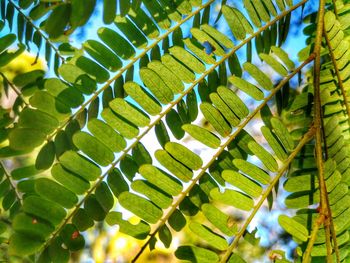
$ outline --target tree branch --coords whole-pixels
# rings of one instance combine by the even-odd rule
[[[237,246],[240,239],[242,237],[250,223],[255,216],[258,211],[279,180],[282,176],[289,168],[290,163],[293,161],[297,154],[301,151],[305,144],[311,140],[314,136],[315,132],[315,128],[312,126],[306,134],[302,138],[297,146],[289,156],[284,164],[262,195],[258,202],[254,207],[252,212],[246,220],[244,224],[236,235],[233,241],[228,248],[225,253],[220,262],[222,263],[227,261],[231,255],[233,249]]]

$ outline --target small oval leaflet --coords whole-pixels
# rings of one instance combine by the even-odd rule
[[[155,205],[149,201],[137,195],[128,192],[124,192],[119,195],[119,201],[122,206],[132,212],[136,215],[148,222],[154,224],[161,218],[162,214],[162,210]]]
[[[190,124],[186,124],[182,126],[183,131],[184,130],[190,135],[194,138],[207,146],[215,149],[219,147],[221,143],[221,140],[215,135],[206,129],[196,125]]]
[[[298,239],[304,242],[307,241],[308,237],[308,231],[304,226],[293,219],[285,215],[280,215],[278,219],[279,224],[284,228],[286,232],[287,232]]]
[[[198,170],[203,164],[203,162],[200,157],[191,151],[189,150],[184,146],[178,143],[173,142],[169,142],[165,144],[165,150],[177,160],[185,165],[189,168],[193,170]]]

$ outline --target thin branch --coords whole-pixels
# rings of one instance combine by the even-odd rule
[[[320,95],[320,79],[321,61],[321,57],[320,53],[321,49],[324,26],[325,0],[320,0],[319,5],[316,34],[315,41],[314,51],[315,55],[314,72],[314,113],[315,111],[314,120],[314,126],[316,130],[316,143],[315,147],[316,155],[316,161],[318,172],[319,183],[320,193],[320,219],[323,219],[323,223],[325,228],[330,228],[329,224],[324,224],[324,222],[329,216],[329,209],[327,205],[327,190],[325,182],[324,173],[324,161],[322,147],[322,109]],[[314,240],[310,239],[307,246],[308,250],[303,257],[303,262],[308,263],[310,260],[311,251],[313,246]],[[327,246],[329,246],[331,242],[328,234],[326,240]],[[313,228],[312,232],[317,234],[317,230]],[[316,224],[315,227],[319,228],[319,224]]]
[[[332,0],[333,4],[334,12],[336,16],[337,20],[339,18],[338,11],[336,4],[336,0]]]
[[[203,73],[201,77],[194,82],[188,89],[179,96],[176,100],[169,104],[169,107],[162,112],[158,116],[141,134],[137,136],[135,141],[127,148],[123,150],[123,154],[115,161],[111,165],[107,171],[96,180],[94,185],[87,191],[85,195],[81,200],[72,210],[72,211],[60,225],[47,241],[43,244],[42,249],[46,248],[49,243],[63,228],[71,219],[73,217],[80,207],[90,195],[103,180],[115,167],[127,154],[130,150],[134,148],[138,143],[163,117],[189,93],[200,81],[204,80],[206,76],[224,62],[238,50],[262,32],[299,7],[309,0],[304,0],[299,3],[284,11],[279,15],[274,18],[273,20],[266,24],[262,27],[256,32],[236,46],[228,53],[225,55],[210,68]],[[121,72],[107,82],[105,86],[102,87],[97,95],[95,93],[94,97],[96,98],[98,94],[108,87],[111,83],[121,75],[127,68],[132,66],[132,63],[121,69]],[[139,58],[147,53],[146,49],[136,58]],[[313,55],[310,55],[309,62],[313,59]],[[149,49],[150,50],[152,45],[156,45],[158,43],[156,42],[152,44]],[[171,32],[175,30],[175,27],[171,29],[170,28]],[[206,3],[206,5],[214,1],[213,0]],[[170,31],[164,34],[168,35]],[[91,102],[93,99],[92,97],[89,101]],[[180,26],[179,23],[176,27]],[[84,110],[81,107],[80,110]]]
[[[18,97],[20,97],[24,104],[27,106],[29,105],[24,99],[22,94],[12,82],[10,81],[9,80],[1,71],[0,73],[1,77],[6,81],[12,90],[16,93]]]
[[[185,23],[205,8],[216,0],[211,0],[198,8],[193,12],[186,17],[173,27],[166,31],[167,32],[160,36],[151,44],[144,49],[140,54],[135,57],[126,65],[119,70],[117,74],[106,82],[99,90],[94,93],[94,95],[81,105],[79,109],[72,115],[50,135],[47,139],[49,141],[60,131],[69,123],[80,113],[85,110],[86,107],[92,102],[105,90],[110,87],[111,84],[130,68],[140,59],[167,37],[173,32],[179,28]]]
[[[20,195],[17,190],[17,188],[11,177],[11,176],[2,162],[1,160],[0,162],[0,166],[4,172],[4,174],[6,178],[9,182],[10,186],[14,191],[17,199],[18,199],[20,203],[22,203],[22,199]]]
[[[34,22],[29,16],[25,15],[21,8],[16,5],[16,4],[12,2],[12,0],[7,1],[13,6],[24,19],[32,25],[32,26],[39,34],[49,45],[55,52],[60,59],[61,59],[62,63],[65,62],[65,58],[62,56],[57,48],[50,40],[42,31],[38,26],[36,26]]]
[[[152,238],[166,222],[177,208],[187,195],[197,183],[207,170],[212,164],[220,155],[224,150],[238,135],[245,127],[261,110],[275,95],[286,83],[300,71],[309,63],[313,60],[314,56],[312,54],[304,63],[297,68],[286,78],[282,80],[276,88],[271,91],[271,92],[257,108],[239,125],[234,133],[230,135],[226,142],[220,146],[218,150],[211,159],[205,166],[200,169],[200,173],[195,177],[185,191],[182,192],[165,216],[163,216],[156,228],[150,236],[146,243],[142,247],[138,254],[134,258],[131,262],[135,262],[142,253],[144,249],[145,249]]]
[[[306,134],[302,138],[297,146],[291,153],[282,167],[274,178],[264,192],[258,202],[254,207],[252,212],[246,220],[244,224],[236,235],[234,241],[230,245],[221,259],[222,263],[227,261],[231,255],[233,249],[237,246],[240,239],[243,235],[254,217],[271,192],[279,181],[282,176],[289,168],[290,163],[293,161],[296,156],[302,149],[305,145],[307,143],[314,137],[315,132],[315,128],[312,126]]]
[[[325,219],[325,218],[324,214],[319,214],[319,216],[315,222],[312,228],[312,231],[308,242],[307,247],[303,255],[303,259],[302,263],[308,263],[310,260],[311,252],[315,242],[317,235],[318,231],[320,227],[323,223]]]

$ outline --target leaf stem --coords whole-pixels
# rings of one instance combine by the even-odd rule
[[[314,51],[315,55],[314,72],[314,110],[315,114],[314,119],[314,126],[316,130],[316,136],[315,134],[316,142],[315,148],[316,156],[316,161],[318,172],[319,183],[320,193],[320,215],[319,220],[323,219],[321,223],[323,223],[326,231],[330,231],[326,228],[330,228],[329,224],[325,224],[324,225],[325,221],[329,222],[329,208],[327,204],[327,190],[325,182],[324,173],[324,161],[322,147],[322,109],[320,95],[320,81],[321,59],[320,51],[321,51],[322,40],[324,28],[325,0],[320,0],[319,5],[316,34],[315,40]],[[317,232],[320,225],[318,223],[313,226],[317,228],[312,230],[312,235],[308,243],[306,252],[303,256],[303,262],[308,263],[310,260],[311,251],[314,244],[314,240],[316,237]],[[330,246],[330,239],[329,235],[326,235],[326,247]],[[329,260],[329,255],[327,255],[327,260]]]
[[[6,178],[9,182],[10,186],[14,191],[17,198],[20,203],[21,205],[22,203],[22,199],[20,195],[17,190],[16,186],[11,177],[9,173],[6,168],[2,162],[1,160],[0,162],[0,166],[2,169]]]
[[[150,236],[146,243],[142,247],[138,253],[131,262],[136,262],[136,261],[148,244],[152,238],[159,230],[162,226],[166,222],[181,203],[187,195],[197,183],[207,170],[212,164],[220,155],[224,150],[238,135],[244,128],[260,111],[275,95],[288,81],[300,71],[309,63],[313,60],[314,56],[312,54],[308,59],[291,73],[288,77],[284,79],[279,83],[256,109],[239,125],[234,133],[230,135],[224,144],[222,144],[207,164],[200,169],[200,173],[193,179],[190,184],[186,189],[186,190],[182,192],[165,216],[163,216],[156,228]]]
[[[123,154],[111,164],[107,171],[96,180],[94,185],[87,191],[85,195],[80,201],[72,210],[71,212],[54,232],[48,240],[43,244],[42,249],[46,248],[52,239],[57,236],[57,235],[75,214],[88,197],[104,179],[126,155],[130,150],[134,148],[137,144],[157,123],[195,87],[200,81],[204,80],[207,75],[218,67],[222,63],[231,56],[239,49],[269,27],[274,24],[294,10],[296,9],[308,1],[309,0],[302,0],[301,2],[291,7],[287,10],[283,11],[280,15],[276,16],[273,20],[263,26],[259,30],[243,41],[224,56],[211,67],[203,73],[201,77],[197,80],[173,102],[169,104],[169,107],[162,112],[158,116],[141,134],[136,137],[134,142],[130,146],[123,150]],[[111,79],[90,99],[86,102],[84,107],[95,98],[127,69],[127,68],[132,66],[132,62],[122,69],[116,76]],[[138,57],[145,55],[153,46],[159,43],[157,41],[147,48],[148,50],[141,53]],[[165,37],[175,30],[178,27],[182,25],[178,24],[162,36]],[[212,3],[215,0],[211,0],[191,14],[190,16],[197,12],[202,8]],[[303,63],[304,66],[315,58],[312,54],[307,61],[307,63]],[[84,109],[83,105],[73,117],[76,116],[78,112]],[[57,129],[62,129],[63,127]]]
[[[303,258],[302,263],[308,263],[310,260],[311,253],[314,243],[316,239],[319,228],[323,223],[325,220],[325,215],[320,213],[312,228],[311,234],[308,242],[307,247],[303,255]]]
[[[301,151],[305,144],[309,142],[314,136],[315,132],[315,128],[312,126],[306,134],[303,137],[297,146],[291,153],[282,167],[274,178],[264,192],[258,202],[254,207],[252,212],[246,220],[244,224],[236,235],[233,241],[228,248],[222,258],[220,262],[226,262],[229,258],[234,248],[237,246],[240,239],[243,235],[254,217],[260,208],[279,180],[282,176],[288,169],[290,164],[294,159],[299,152]]]
[[[155,41],[144,49],[140,54],[133,58],[128,64],[121,68],[115,76],[110,79],[98,90],[94,94],[94,95],[81,105],[79,109],[72,115],[50,135],[47,139],[49,141],[61,130],[81,112],[93,101],[105,90],[117,79],[125,72],[130,68],[140,59],[148,53],[151,49],[159,44],[163,40],[173,32],[197,14],[202,10],[216,0],[210,0],[198,8],[193,12],[170,29],[162,35],[158,37]]]

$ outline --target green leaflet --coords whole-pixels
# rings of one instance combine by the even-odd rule
[[[96,194],[90,194],[87,198],[84,203],[84,208],[86,211],[89,217],[95,221],[100,221],[104,220],[107,214],[108,213],[98,201],[95,195]]]
[[[46,113],[39,110],[32,109],[28,108],[25,108],[21,113],[18,123],[18,126],[24,128],[31,128],[39,130],[44,133],[47,134],[51,133],[59,124],[57,120],[53,117]]]
[[[40,170],[44,170],[49,169],[52,165],[54,161],[56,153],[55,149],[55,145],[53,141],[49,142],[41,148],[37,157],[35,164],[36,169]]]
[[[127,221],[122,219],[122,214],[119,212],[114,212],[114,211],[109,213],[106,219],[106,222],[110,225],[118,225],[119,227],[119,231],[126,234],[141,240],[146,238],[151,230],[149,225],[142,221],[137,224],[131,224],[131,223]]]
[[[270,55],[262,53],[261,54],[260,52],[259,57],[270,66],[279,74],[284,77],[286,77],[288,74],[288,72],[284,66],[278,62],[275,58]]]
[[[222,177],[229,183],[234,186],[238,188],[250,196],[256,198],[260,196],[262,192],[262,187],[254,181],[250,179],[245,176],[244,175],[232,170],[224,170],[222,173]]]
[[[186,225],[186,219],[182,213],[177,209],[173,212],[173,213],[168,220],[169,225],[176,231],[178,232],[182,230]]]
[[[318,182],[317,177],[311,174],[305,174],[301,175],[290,177],[285,181],[284,185],[284,189],[289,192],[297,192],[314,190],[314,188],[318,188]]]
[[[172,157],[167,151],[163,150],[156,150],[155,155],[156,159],[167,169],[182,181],[187,182],[191,179],[192,179],[193,173],[192,171],[182,164],[174,159]]]
[[[273,128],[273,130],[281,142],[282,144],[287,150],[292,151],[294,148],[294,142],[292,137],[289,132],[285,126],[278,118],[274,117],[272,118],[271,119],[271,124]]]
[[[28,236],[33,237],[38,240],[43,240],[47,238],[54,230],[53,226],[38,218],[35,218],[36,222],[37,223],[33,224],[33,217],[28,215],[24,213],[19,213],[14,217],[13,222],[13,229],[17,232]]]
[[[207,249],[194,246],[179,246],[175,252],[175,256],[179,259],[188,261],[193,262],[210,263],[214,263],[219,261],[219,257],[216,253],[212,251]]]
[[[216,55],[220,56],[224,56],[225,54],[225,52],[221,46],[210,36],[204,31],[201,30],[197,28],[191,28],[191,30],[190,31],[194,38],[196,38],[199,42],[204,43],[206,42],[210,44],[213,48],[213,53]],[[198,73],[200,73],[199,71]]]
[[[190,83],[194,81],[195,79],[195,74],[192,72],[186,67],[181,63],[179,62],[173,57],[170,55],[166,54],[161,57],[161,59],[162,63],[169,69],[173,71],[175,75],[179,77],[182,81],[186,83]]]
[[[134,194],[128,192],[124,192],[120,194],[118,199],[120,204],[125,208],[127,209],[139,217],[150,223],[154,224],[158,222],[162,215],[162,210],[149,201]]]
[[[71,251],[78,251],[84,248],[85,244],[85,240],[83,236],[79,233],[76,227],[72,224],[66,224],[61,231],[59,236],[66,247]]]
[[[234,47],[234,45],[232,41],[225,35],[213,27],[212,27],[207,24],[203,24],[202,26],[201,24],[201,29],[209,35],[219,43],[229,49]]]
[[[268,169],[273,172],[274,172],[278,171],[278,165],[276,161],[272,155],[267,151],[259,144],[254,141],[252,141],[248,143],[248,145],[249,149],[256,155],[265,166]]]
[[[230,236],[234,235],[237,230],[237,225],[234,224],[232,219],[220,210],[213,205],[209,204],[203,204],[201,208],[203,213],[208,220],[223,233],[226,235]]]
[[[289,70],[290,70],[294,69],[295,65],[293,61],[289,58],[288,53],[286,52],[281,48],[276,46],[272,46],[271,49],[272,50],[274,55],[276,55],[284,64],[288,69]]]
[[[7,48],[12,45],[11,44],[15,42],[16,38],[16,35],[14,34],[8,34],[0,38],[0,53],[7,49]]]
[[[143,82],[151,91],[155,96],[161,103],[166,104],[172,101],[174,97],[173,91],[167,86],[166,85],[159,75],[154,71],[148,68],[141,68],[140,71],[140,77]]]
[[[77,66],[85,72],[91,76],[99,83],[103,83],[107,81],[109,79],[110,75],[107,70],[106,70],[98,64],[92,60],[86,57],[82,56],[80,56],[75,62],[76,66]]]
[[[33,254],[39,250],[42,245],[42,241],[40,240],[33,240],[33,238],[26,235],[21,234],[17,233],[15,233],[10,237],[9,253],[13,255],[22,256],[27,256]]]
[[[47,90],[47,92],[56,98],[56,100],[65,105],[69,108],[75,108],[79,106],[84,102],[84,98],[81,92],[78,90],[74,88],[68,86],[61,81],[57,79],[52,78],[46,80],[44,86]],[[71,112],[70,111],[68,108],[68,112]],[[58,108],[57,110],[62,110]]]
[[[88,40],[83,44],[84,50],[98,62],[107,69],[114,72],[122,67],[122,63],[120,59],[111,51],[102,44],[99,42],[95,40]]]
[[[262,91],[254,85],[245,80],[235,76],[232,76],[228,78],[229,82],[230,82],[237,88],[248,94],[250,96],[256,100],[260,100],[264,99],[264,95]]]
[[[228,88],[223,86],[219,86],[217,89],[217,92],[221,98],[227,105],[235,114],[239,119],[242,119],[246,117],[249,113],[249,111],[247,107],[237,95],[232,90]]]
[[[101,115],[104,120],[113,128],[117,130],[122,136],[128,139],[131,139],[137,136],[139,132],[138,128],[131,124],[126,120],[114,114],[112,110],[108,108],[106,108],[102,111]]]
[[[10,147],[15,150],[25,150],[23,151],[31,150],[35,148],[43,143],[47,135],[43,133],[39,130],[30,128],[17,128],[15,129],[14,129],[9,133]]]
[[[85,209],[79,208],[75,214],[72,219],[72,223],[76,226],[79,231],[84,231],[94,226],[94,222],[87,214]]]
[[[108,24],[112,23],[115,17],[115,16],[117,9],[117,2],[114,0],[104,0],[103,3],[103,22],[107,24]]]
[[[56,38],[62,35],[67,24],[68,23],[71,12],[71,6],[68,4],[64,3],[57,6],[53,9],[52,13],[51,13],[46,21],[45,26],[45,30],[51,38]]]
[[[231,132],[231,128],[219,111],[209,103],[205,102],[203,102],[200,106],[201,111],[204,116],[219,134],[223,137],[224,137],[228,136]]]
[[[126,93],[140,105],[145,111],[151,115],[156,115],[160,113],[162,109],[162,108],[158,101],[136,83],[134,82],[126,82],[124,85],[124,89]]]
[[[169,28],[171,24],[164,9],[162,8],[158,2],[156,2],[149,0],[144,0],[143,3],[146,7],[150,13],[151,15],[155,20],[158,26],[162,28],[163,29],[167,29]]]
[[[68,151],[61,155],[59,159],[60,162],[64,167],[72,172],[77,174],[89,181],[93,181],[96,180],[101,173],[101,169],[95,164],[90,161],[84,157],[73,151]]]
[[[66,215],[66,211],[60,206],[55,203],[34,195],[33,195],[26,197],[23,203],[23,211],[29,214],[36,216],[45,220],[51,223],[55,226],[59,224],[65,217]]]
[[[280,215],[278,219],[278,221],[282,228],[284,228],[286,232],[287,232],[293,236],[294,237],[302,241],[307,241],[308,237],[308,231],[304,226],[293,219],[289,217],[284,215]]]
[[[159,75],[164,82],[166,86],[170,88],[174,94],[180,93],[184,90],[184,86],[180,78],[176,75],[175,75],[171,69],[169,69],[159,61],[155,60],[151,61],[147,66],[157,74]]]
[[[179,115],[174,109],[172,109],[167,113],[166,118],[166,122],[172,133],[176,139],[182,139],[185,134],[185,133],[181,128],[183,124],[183,123],[180,116]],[[161,126],[157,126],[161,129],[159,129],[159,135],[162,134],[163,137],[166,133],[166,128]],[[168,141],[169,140],[168,136],[166,136],[161,140],[164,141]],[[163,129],[165,129],[162,131],[160,130]]]
[[[251,0],[243,0],[244,6],[251,20],[256,27],[260,28],[261,26],[261,22],[259,16],[257,9],[256,11]]]
[[[169,207],[172,203],[172,197],[164,192],[156,186],[146,181],[142,180],[136,180],[131,183],[131,188],[135,191],[144,195],[149,198],[152,202],[161,208],[165,209]]]
[[[114,154],[113,153],[108,147],[103,144],[97,139],[89,134],[88,133],[79,131],[79,132],[75,133],[73,137],[73,142],[77,148],[78,148],[88,156],[99,164],[103,166],[106,166],[113,162],[114,158]],[[62,160],[62,156],[61,155],[60,160]]]
[[[197,58],[192,55],[186,50],[183,48],[178,46],[174,46],[169,49],[170,52],[173,56],[184,64],[194,72],[199,74],[204,72],[205,70],[205,65],[200,62]]]
[[[132,156],[135,162],[140,166],[144,164],[152,164],[152,157],[145,147],[142,143],[138,142],[134,148],[132,150]]]
[[[224,16],[224,17],[228,24],[233,34],[236,39],[241,40],[245,39],[246,35],[247,34],[251,34],[253,33],[253,29],[249,22],[239,10],[228,6],[223,4],[222,8],[222,12]]]
[[[78,199],[76,195],[68,189],[52,180],[44,178],[40,178],[36,180],[35,181],[35,191],[41,196],[49,200],[57,203],[61,205],[66,208],[72,208],[78,201]]]
[[[149,18],[142,8],[137,9],[137,11],[131,8],[130,7],[128,14],[128,15],[137,26],[146,36],[152,39],[158,37],[159,35],[159,31],[157,27],[151,18]]]
[[[16,75],[13,79],[13,84],[14,84],[18,87],[23,87],[29,84],[33,84],[36,81],[44,77],[45,73],[43,70],[34,70],[27,72]],[[10,36],[9,34],[8,36]],[[0,48],[1,50],[1,46]]]
[[[185,131],[194,138],[207,146],[215,149],[219,147],[221,143],[221,140],[215,135],[209,131],[199,126],[198,126],[191,124],[186,124],[182,126],[182,129]]]
[[[220,202],[237,208],[243,210],[248,211],[252,209],[254,205],[254,201],[248,196],[241,193],[230,189],[226,189],[222,194],[218,188],[214,188],[210,193],[210,196],[215,200]]]
[[[148,125],[150,121],[149,117],[139,109],[127,102],[123,99],[119,98],[115,98],[114,100],[110,101],[109,105],[112,110],[127,120],[140,127],[144,127]]]
[[[199,223],[195,222],[191,222],[189,226],[190,230],[195,234],[202,240],[205,240],[209,245],[214,247],[220,250],[225,250],[228,246],[227,242],[224,238],[213,232],[207,227]]]
[[[248,175],[252,178],[263,184],[268,184],[270,181],[270,177],[265,171],[251,163],[247,161],[240,159],[235,159],[232,161],[235,166],[244,173]]]
[[[70,22],[74,28],[75,27],[76,27],[84,25],[87,22],[91,15],[95,7],[96,1],[97,0],[89,0],[85,1],[83,6],[82,7],[81,2],[78,1],[80,0],[72,0],[71,2],[72,10],[70,18]]]
[[[132,157],[128,153],[120,162],[120,168],[124,175],[131,181],[133,180],[135,175],[136,175],[138,169],[138,165],[137,164]]]
[[[75,193],[80,195],[85,193],[90,187],[90,183],[79,176],[75,174],[71,173],[63,168],[60,164],[56,164],[52,167],[51,171],[52,177],[63,185],[68,189]]]
[[[195,39],[191,38],[187,38],[183,40],[183,41],[189,50],[194,53],[197,57],[207,64],[213,64],[215,63],[215,59],[210,55],[209,55],[203,50],[203,46],[198,43]]]
[[[167,226],[168,225],[163,225],[159,230],[159,238],[162,242],[166,248],[169,248],[171,244],[172,240],[172,234],[170,230]]]
[[[129,42],[133,44],[136,48],[141,49],[145,48],[146,47],[148,43],[146,38],[143,34],[127,17],[117,16],[116,15],[114,22],[115,24],[118,28],[127,38]]]
[[[225,118],[233,127],[237,126],[240,122],[240,121],[238,118],[229,107],[221,98],[216,92],[210,94],[209,97],[213,104],[221,113]]]
[[[96,187],[95,193],[96,199],[107,213],[113,207],[114,203],[114,199],[110,189],[109,188],[107,184],[108,183],[102,182]]]
[[[243,65],[244,70],[245,70],[258,82],[260,86],[266,90],[270,90],[273,89],[273,84],[270,78],[256,66],[254,64],[247,62],[246,61]]]
[[[165,126],[163,122],[161,120],[160,122],[156,124],[155,129],[155,133],[158,141],[161,146],[164,147],[165,143],[169,141],[170,141],[169,135]]]
[[[182,190],[182,186],[180,182],[176,179],[170,176],[170,175],[159,169],[154,166],[147,164],[143,165],[139,168],[139,173],[152,184],[156,185],[165,192],[170,194],[174,196],[178,195]]]
[[[114,152],[119,152],[123,150],[126,146],[126,142],[124,138],[119,134],[112,129],[111,127],[104,122],[100,120],[96,119],[92,119],[88,122],[87,126],[90,132],[100,141],[107,147]]]
[[[113,51],[121,58],[126,60],[131,58],[135,56],[135,51],[133,47],[120,35],[116,32],[108,28],[102,27],[97,32],[100,39]]]
[[[264,137],[272,149],[275,153],[278,158],[283,161],[284,160],[288,158],[288,156],[287,154],[278,140],[268,127],[264,126],[262,126],[261,129],[261,131]]]
[[[174,158],[178,161],[183,164],[187,167],[192,170],[197,170],[201,168],[203,164],[203,162],[199,156],[186,148],[186,147],[178,143],[173,142],[169,142],[165,144],[165,150]]]
[[[129,187],[126,181],[121,173],[118,169],[114,169],[110,172],[109,173],[107,179],[108,184],[111,190],[116,197],[118,197],[120,193],[124,192],[129,190]]]

